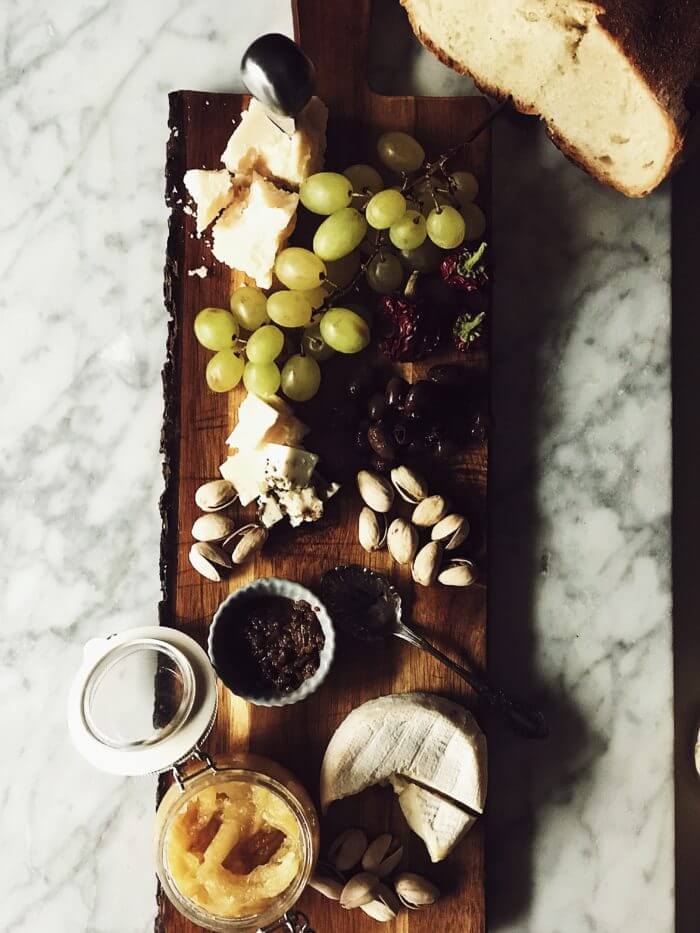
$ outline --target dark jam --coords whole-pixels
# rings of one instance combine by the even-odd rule
[[[273,689],[281,693],[293,692],[317,671],[320,663],[320,652],[326,641],[318,618],[312,607],[304,600],[295,601],[282,597],[267,597],[246,602],[228,619],[222,619],[216,630],[213,660],[223,680],[235,691],[237,686],[245,691]]]

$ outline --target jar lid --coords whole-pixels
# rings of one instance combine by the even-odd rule
[[[135,776],[164,771],[188,757],[212,727],[217,707],[216,676],[206,653],[192,638],[174,629],[155,626],[137,628],[105,638],[94,639],[85,644],[83,662],[73,682],[68,699],[68,724],[72,740],[83,757],[100,770],[115,774]]]

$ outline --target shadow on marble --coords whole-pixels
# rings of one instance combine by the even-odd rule
[[[692,753],[700,717],[700,629],[698,609],[700,605],[700,575],[697,564],[697,539],[700,526],[700,441],[698,409],[700,394],[700,368],[698,361],[700,342],[700,291],[698,287],[698,265],[700,257],[700,158],[696,155],[672,180],[672,340],[673,368],[673,570],[674,618],[675,807],[676,933],[698,933],[697,887],[700,876],[700,783],[694,765]]]

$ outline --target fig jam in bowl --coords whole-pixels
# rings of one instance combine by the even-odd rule
[[[235,694],[256,705],[275,707],[293,704],[305,699],[317,689],[326,677],[334,656],[335,636],[329,614],[319,599],[309,590],[295,582],[275,577],[257,580],[229,595],[218,608],[209,631],[208,646],[209,657],[220,679]]]

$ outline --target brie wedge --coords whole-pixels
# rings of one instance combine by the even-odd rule
[[[241,121],[232,134],[220,159],[231,173],[248,175],[255,172],[295,189],[311,174],[321,170],[325,151],[325,134],[328,112],[324,103],[317,97],[313,97],[297,118],[295,131],[290,137],[280,129],[269,119],[263,106],[255,98],[251,99],[248,109],[241,114]]]
[[[482,813],[486,797],[487,758],[485,737],[469,712],[455,703],[433,695],[416,693],[382,697],[364,704],[349,714],[334,734],[325,753],[321,773],[321,802],[324,813],[333,801],[357,794],[375,784],[391,784],[399,797],[399,803],[409,825],[425,843],[434,862],[446,857],[474,822],[473,812]]]
[[[260,288],[269,288],[272,284],[272,273],[277,252],[283,247],[295,226],[298,195],[283,191],[253,171],[249,189],[242,189],[234,202],[228,206],[214,225],[212,251],[219,261],[244,273],[255,281]]]
[[[236,194],[236,186],[232,177],[226,169],[213,171],[209,170],[189,169],[184,175],[183,181],[189,193],[197,205],[196,222],[197,230],[200,234],[215,220],[219,213],[233,201]]]

